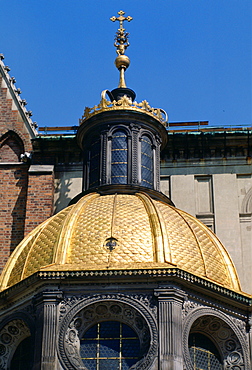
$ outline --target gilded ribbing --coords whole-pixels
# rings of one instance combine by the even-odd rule
[[[204,265],[197,241],[194,234],[188,226],[184,220],[174,209],[174,208],[164,203],[156,201],[156,205],[160,213],[162,213],[166,226],[166,228],[169,234],[169,242],[171,253],[173,257],[173,262],[179,267],[196,274],[200,276],[205,276],[205,270]]]
[[[26,236],[23,240],[15,249],[11,255],[4,268],[0,278],[0,284],[1,290],[8,286],[12,285],[18,282],[22,279],[22,275],[25,262],[30,249],[34,247],[34,241],[38,236],[43,227],[51,221],[49,219],[45,221]]]
[[[28,253],[23,270],[22,279],[23,279],[29,276],[40,269],[41,266],[45,266],[53,263],[53,257],[55,245],[59,235],[60,235],[62,228],[62,222],[69,210],[66,208],[61,212],[51,218],[49,223],[40,231],[39,235],[34,242],[37,248],[31,248]]]
[[[157,211],[155,204],[151,198],[147,195],[143,193],[139,193],[137,194],[136,194],[143,202],[145,206],[147,213],[149,217],[149,223],[150,223],[153,236],[154,248],[154,261],[163,263],[165,261],[164,252],[164,247],[169,248],[167,236],[165,232],[165,227],[161,227],[163,226],[163,224],[160,218],[161,214]]]
[[[231,289],[240,290],[239,281],[236,270],[228,253],[215,235],[197,219],[165,203],[153,199],[143,191],[136,194],[118,194],[102,195],[95,193],[85,195],[75,204],[61,211],[33,230],[16,248],[6,265],[0,279],[0,289],[3,290],[17,283],[37,271],[45,269],[49,271],[82,270],[96,269],[95,270],[122,268],[161,268],[172,264],[197,276],[207,279]]]
[[[81,199],[77,204],[73,205],[71,211],[67,214],[65,218],[62,226],[62,230],[57,241],[54,251],[53,261],[57,264],[63,264],[67,262],[67,256],[72,252],[68,249],[69,245],[69,242],[72,238],[72,234],[76,227],[76,223],[78,218],[80,214],[80,211],[84,213],[88,202],[95,198],[100,196],[96,193],[91,193]]]

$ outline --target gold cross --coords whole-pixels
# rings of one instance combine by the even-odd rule
[[[117,20],[119,21],[120,25],[120,26],[119,30],[124,31],[125,29],[123,27],[123,23],[126,19],[129,23],[133,18],[130,16],[124,17],[125,12],[121,10],[121,11],[118,12],[119,17],[116,17],[114,16],[109,19],[114,22]]]

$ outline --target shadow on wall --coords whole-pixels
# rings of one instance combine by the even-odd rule
[[[12,228],[11,235],[10,252],[12,252],[19,243],[23,240],[24,236],[25,223],[26,211],[27,189],[27,180],[28,182],[27,168],[25,169],[14,170],[14,176],[17,181],[15,186],[20,189],[17,199],[11,214],[12,216]]]
[[[71,178],[66,178],[62,177],[62,178],[57,179],[56,183],[55,192],[55,205],[54,214],[67,207],[72,198],[71,196],[70,198],[71,187],[73,183],[73,182]]]
[[[252,213],[252,186],[247,192],[244,198],[242,203],[241,212],[245,214],[250,213]]]

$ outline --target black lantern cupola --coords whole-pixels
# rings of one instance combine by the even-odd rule
[[[112,17],[111,21],[119,20],[120,26],[116,33],[114,46],[118,55],[114,62],[120,73],[119,86],[112,91],[104,90],[101,95],[101,102],[93,108],[86,107],[80,125],[77,135],[77,139],[83,151],[84,172],[83,179],[83,191],[90,190],[113,189],[113,191],[123,191],[123,189],[143,187],[153,191],[159,191],[160,186],[159,181],[160,151],[165,145],[167,141],[167,134],[166,130],[167,116],[163,110],[152,108],[146,100],[139,103],[135,102],[136,95],[134,91],[126,87],[125,78],[125,72],[131,62],[125,54],[125,50],[129,47],[128,35],[123,27],[123,22],[132,20],[131,16],[125,17],[121,10],[118,17]]]

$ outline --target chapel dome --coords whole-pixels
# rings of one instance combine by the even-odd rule
[[[0,283],[0,289],[3,290],[17,283],[38,271],[73,271],[141,268],[176,267],[203,278],[210,280],[227,288],[240,291],[240,287],[237,273],[229,254],[214,233],[198,220],[192,216],[160,200],[155,200],[144,192],[138,192],[134,194],[111,194],[103,195],[95,192],[84,195],[77,203],[64,209],[34,229],[17,247],[9,259],[1,276]]]

